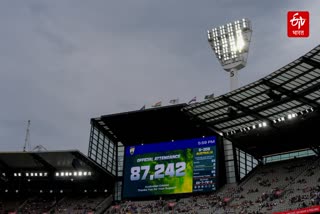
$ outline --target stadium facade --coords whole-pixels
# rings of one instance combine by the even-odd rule
[[[320,154],[319,143],[314,140],[317,136],[317,124],[319,124],[320,86],[320,45],[296,60],[277,70],[264,78],[226,94],[205,101],[192,104],[183,104],[101,116],[91,119],[91,127],[89,144],[88,157],[112,175],[116,179],[114,192],[115,200],[122,200],[123,187],[125,178],[125,151],[131,147],[153,144],[161,142],[172,142],[182,140],[204,138],[213,135],[216,139],[216,184],[217,190],[225,184],[241,182],[255,170],[257,166],[276,161]]]

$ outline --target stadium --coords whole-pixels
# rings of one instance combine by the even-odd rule
[[[320,45],[301,57],[261,79],[223,95],[192,104],[178,104],[135,111],[105,115],[91,119],[90,139],[87,156],[78,151],[0,152],[1,182],[1,213],[320,213],[320,173],[319,144],[316,139],[319,122],[320,76]]]
[[[0,114],[0,214],[174,214],[287,214],[320,213],[320,146],[318,134],[320,122],[320,45],[313,48],[301,38],[290,41],[291,49],[285,44],[275,50],[270,45],[275,40],[273,47],[283,43],[284,32],[275,20],[267,20],[261,8],[266,11],[271,8],[263,3],[245,4],[218,0],[210,6],[202,3],[171,3],[162,8],[163,4],[135,3],[118,4],[66,3],[54,5],[34,1],[23,5],[19,11],[15,4],[1,5],[0,9],[5,8],[0,15],[5,17],[14,14],[13,23],[5,24],[0,59],[4,72],[0,72],[0,96],[4,97]],[[252,20],[244,18],[208,30],[206,45],[211,48],[220,64],[219,68],[213,67],[215,71],[224,69],[230,76],[230,92],[218,93],[211,91],[226,88],[224,80],[215,74],[215,80],[210,80],[207,70],[211,71],[212,57],[207,59],[208,67],[204,66],[207,53],[197,42],[199,37],[190,34],[209,24],[223,22],[228,12],[232,18],[242,14],[250,16]],[[150,104],[158,95],[137,95],[139,86],[143,92],[162,87],[161,94],[174,96],[182,91],[180,98],[189,93],[205,93],[204,88],[212,93],[198,102],[195,96],[188,102],[179,102],[179,98],[172,99],[164,106],[160,100],[150,107],[143,106],[140,110],[133,105],[145,96]],[[304,24],[309,25],[309,11],[291,11],[285,14],[267,15],[272,18],[287,15],[287,24],[294,28],[299,23],[298,31],[287,29],[287,37],[312,37],[317,32],[300,30]],[[245,85],[238,87],[238,71],[246,67],[252,32],[251,21],[259,24],[251,45],[256,49],[248,64],[252,63],[251,71],[266,70],[262,77],[247,80]],[[19,137],[16,124],[24,123],[27,115],[28,121],[23,151],[19,151]],[[290,55],[294,49],[299,55],[285,62],[280,55],[284,53]],[[15,75],[14,70],[27,70],[31,73]],[[31,149],[30,136],[33,141],[42,143]],[[35,127],[30,134],[30,120],[35,121]],[[88,126],[81,126],[80,118]],[[280,35],[280,40],[275,39],[273,35]],[[83,136],[90,136],[83,143]],[[191,78],[190,69],[196,78]],[[121,78],[115,75],[120,71]],[[299,13],[304,15],[297,19]]]

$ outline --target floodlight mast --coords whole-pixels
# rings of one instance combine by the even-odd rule
[[[224,70],[230,73],[230,91],[234,90],[238,88],[238,71],[246,66],[251,38],[252,31],[251,22],[247,19],[243,19],[214,28],[212,30],[208,30],[208,41],[217,58],[222,66]]]

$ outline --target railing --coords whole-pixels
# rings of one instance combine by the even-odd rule
[[[110,208],[111,203],[112,205],[113,199],[113,195],[111,195],[105,199],[100,203],[98,205],[96,208],[95,214],[101,214],[105,212],[103,211],[106,211],[109,206]]]

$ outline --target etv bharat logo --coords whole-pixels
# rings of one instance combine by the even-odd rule
[[[287,31],[288,37],[309,37],[309,12],[307,11],[289,11],[287,15]]]

